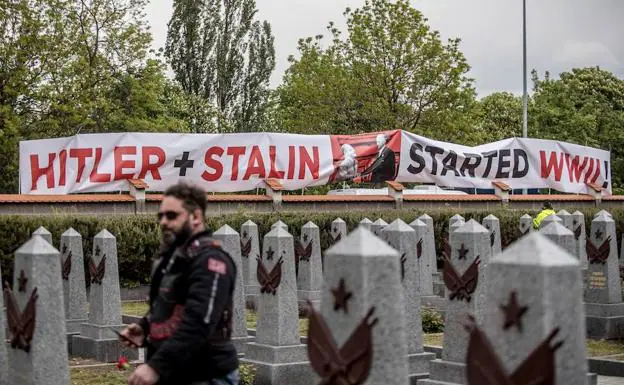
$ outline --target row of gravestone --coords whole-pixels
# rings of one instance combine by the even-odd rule
[[[418,240],[415,230],[398,219],[383,230],[381,236],[388,243],[382,242],[363,231],[358,231],[342,240],[333,250],[328,252],[328,263],[322,297],[324,301],[320,311],[325,312],[327,305],[327,289],[331,286],[331,294],[334,298],[333,308],[348,315],[351,300],[359,296],[372,297],[362,301],[370,304],[377,303],[385,316],[380,336],[386,336],[391,331],[401,329],[397,324],[403,322],[403,337],[396,339],[407,343],[408,366],[413,379],[427,376],[426,364],[433,358],[422,350],[422,332],[420,326],[419,312],[413,309],[420,309],[416,302],[420,299],[418,292]],[[278,223],[269,234],[265,235],[265,249],[274,251],[279,258],[269,260],[267,253],[263,253],[266,263],[265,269],[273,271],[276,266],[280,266],[279,282],[264,283],[260,293],[256,336],[255,343],[243,344],[250,340],[244,325],[243,287],[237,288],[240,294],[237,301],[233,335],[241,347],[239,351],[247,351],[245,359],[259,367],[258,378],[266,383],[298,383],[294,377],[285,382],[278,380],[285,375],[289,377],[293,372],[293,366],[309,372],[310,364],[317,369],[314,362],[308,363],[306,355],[302,353],[297,324],[297,286],[294,271],[295,260],[292,254],[295,247],[293,237]],[[39,241],[38,236],[34,238],[16,252],[15,270],[20,272],[15,278],[13,287],[17,289],[15,303],[18,310],[22,308],[28,309],[27,303],[34,303],[37,309],[38,319],[46,319],[46,333],[42,336],[41,332],[43,328],[34,328],[32,340],[36,341],[39,354],[33,353],[37,358],[28,360],[30,352],[28,337],[12,336],[18,349],[13,349],[11,373],[23,373],[24,368],[34,369],[33,363],[52,362],[41,357],[49,357],[51,349],[58,360],[60,341],[54,341],[54,336],[66,335],[60,331],[63,322],[49,322],[51,314],[53,320],[59,321],[60,306],[58,287],[54,274],[58,277],[63,277],[63,263],[55,264],[49,255],[59,252]],[[94,240],[93,279],[99,280],[105,288],[117,278],[116,286],[118,291],[118,276],[114,278],[116,271],[116,249],[113,236],[104,230]],[[472,228],[464,229],[465,225],[455,226],[463,230],[450,232],[451,238],[450,243],[459,245],[449,252],[452,259],[454,251],[457,259],[465,260],[470,250],[470,243],[460,242],[464,246],[459,246],[462,231],[486,234],[479,246],[473,239],[474,248],[482,247],[484,255],[491,254],[490,233],[474,221],[468,221]],[[225,227],[214,233],[216,238],[220,237],[235,259],[237,264],[242,263],[236,248],[241,246],[241,240],[233,229]],[[87,337],[96,334],[93,340],[106,341],[106,328],[120,324],[116,319],[109,323],[81,323]],[[454,266],[456,284],[463,281],[469,269],[482,268],[481,264],[472,262],[464,271],[460,263]],[[453,300],[465,300],[474,294],[464,288],[449,295]],[[394,349],[396,341],[390,338],[374,349],[380,349],[377,355]],[[312,326],[325,321],[319,321],[317,313],[311,313],[310,336],[311,342],[306,346],[316,345]],[[36,295],[42,296],[38,291],[32,296],[38,281],[46,287],[46,299],[42,305]],[[72,242],[62,242],[61,245],[70,245],[61,248],[65,256],[82,253],[72,246]],[[452,344],[455,339],[448,335],[445,339],[445,352],[461,356],[461,349],[447,348],[447,344]],[[447,306],[447,333],[452,332],[454,324],[452,306]],[[396,260],[397,277],[393,277],[393,267],[376,266],[374,261],[382,260],[387,264],[394,265]],[[354,335],[361,335],[362,331],[372,327],[368,322],[360,323]],[[79,234],[69,230],[64,236],[75,238],[80,246]],[[447,290],[454,285],[447,283],[450,274],[446,270],[444,274]],[[346,275],[336,282],[335,276],[336,271],[341,271]],[[343,343],[348,336],[339,337],[334,335],[338,343]],[[118,301],[103,295],[98,298],[107,298],[108,304]],[[115,297],[114,288],[108,288],[107,292]],[[91,294],[91,300],[95,300],[98,309],[97,295]],[[47,275],[35,275],[39,271],[46,271]],[[78,272],[83,269],[69,269],[69,277],[72,271]],[[28,276],[32,277],[31,286],[28,286]],[[20,267],[25,267],[26,273],[22,274]],[[350,327],[355,325],[355,320],[351,319]],[[453,264],[445,262],[445,269]],[[98,278],[98,270],[105,272]],[[605,226],[604,232],[610,231],[609,226]],[[434,364],[432,366],[432,374],[436,373]],[[389,303],[382,306],[383,298]],[[32,370],[33,375],[42,372]],[[46,346],[49,354],[44,355]],[[391,243],[395,249],[386,246]],[[375,281],[379,287],[370,284]],[[89,311],[89,321],[93,320]],[[115,343],[114,335],[110,342]],[[27,352],[25,358],[21,351]],[[385,286],[384,279],[389,281]],[[97,269],[101,265],[105,269]],[[315,352],[307,352],[313,356]],[[370,317],[363,320],[370,321]],[[100,247],[101,253],[97,252]]]

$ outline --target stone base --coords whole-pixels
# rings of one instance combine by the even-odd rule
[[[80,333],[81,331],[81,325],[88,322],[88,319],[67,319],[66,322],[66,331],[68,334],[73,333]]]
[[[421,306],[432,308],[433,308],[440,311],[444,310],[444,306],[445,302],[444,298],[439,296],[421,296]]]
[[[429,379],[418,381],[418,384],[438,385],[443,384],[447,385],[454,384],[458,384],[462,385],[466,384],[465,371],[465,364],[456,362],[446,361],[437,358],[436,360],[430,361],[429,374]]]
[[[252,294],[246,294],[246,309],[253,310],[251,311],[256,311],[257,309],[258,299],[258,295]]]
[[[139,353],[137,349],[128,348],[122,345],[121,344],[118,339],[93,339],[80,335],[72,336],[72,350],[70,354],[72,356],[95,359],[97,361],[109,363],[117,362],[122,355],[130,360],[137,360],[139,357]]]
[[[444,283],[440,282],[434,282],[433,285],[433,290],[435,295],[440,297],[444,298],[445,288],[445,287]]]
[[[435,354],[423,352],[423,353],[408,354],[408,359],[410,384],[412,385],[416,384],[419,379],[425,379],[429,377],[429,370],[431,361],[435,360]]]
[[[235,347],[239,356],[240,357],[245,355],[247,348],[247,344],[255,341],[255,337],[253,336],[248,336],[246,337],[234,337],[231,339],[233,344]]]
[[[114,339],[118,341],[118,337],[111,329],[121,331],[127,326],[123,324],[115,325],[103,325],[86,323],[82,323],[80,331],[82,336],[96,340]]]
[[[618,339],[624,337],[624,303],[608,304],[585,303],[587,337],[591,338],[608,339]]]
[[[256,370],[254,385],[269,385],[278,384],[301,385],[316,385],[318,382],[318,377],[314,372],[308,360],[306,345],[280,346],[273,346],[258,344],[254,342],[247,344],[246,356],[240,360],[240,362],[250,364],[255,366]]]
[[[67,350],[69,355],[71,355],[73,350],[72,343],[74,335],[75,336],[77,336],[81,334],[77,332],[73,332],[75,333],[66,333],[67,339]]]
[[[588,373],[587,376],[587,385],[597,385],[598,383],[598,375],[595,373]]]

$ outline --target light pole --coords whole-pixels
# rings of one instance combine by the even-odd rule
[[[526,24],[526,0],[523,0],[523,136],[525,139],[528,135],[528,105],[527,82],[527,63]]]

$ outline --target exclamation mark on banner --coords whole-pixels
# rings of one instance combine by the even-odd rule
[[[604,166],[605,174],[605,179],[602,186],[605,189],[607,189],[609,185],[610,176],[609,175],[609,161],[605,160],[604,162],[605,168]]]

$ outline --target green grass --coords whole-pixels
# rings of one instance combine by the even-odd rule
[[[72,368],[70,371],[70,385],[127,385],[128,381],[128,378],[132,372],[131,370],[120,371],[116,368],[111,366],[112,367],[94,368]]]
[[[148,305],[145,301],[138,302],[122,302],[122,314],[126,315],[143,316],[148,310]]]
[[[433,333],[429,334],[424,334],[423,339],[423,344],[426,345],[433,346],[437,346],[441,347],[443,344],[443,333]]]
[[[589,357],[596,357],[612,355],[620,354],[624,354],[624,343],[620,341],[606,340],[595,340],[587,339],[587,353]]]

